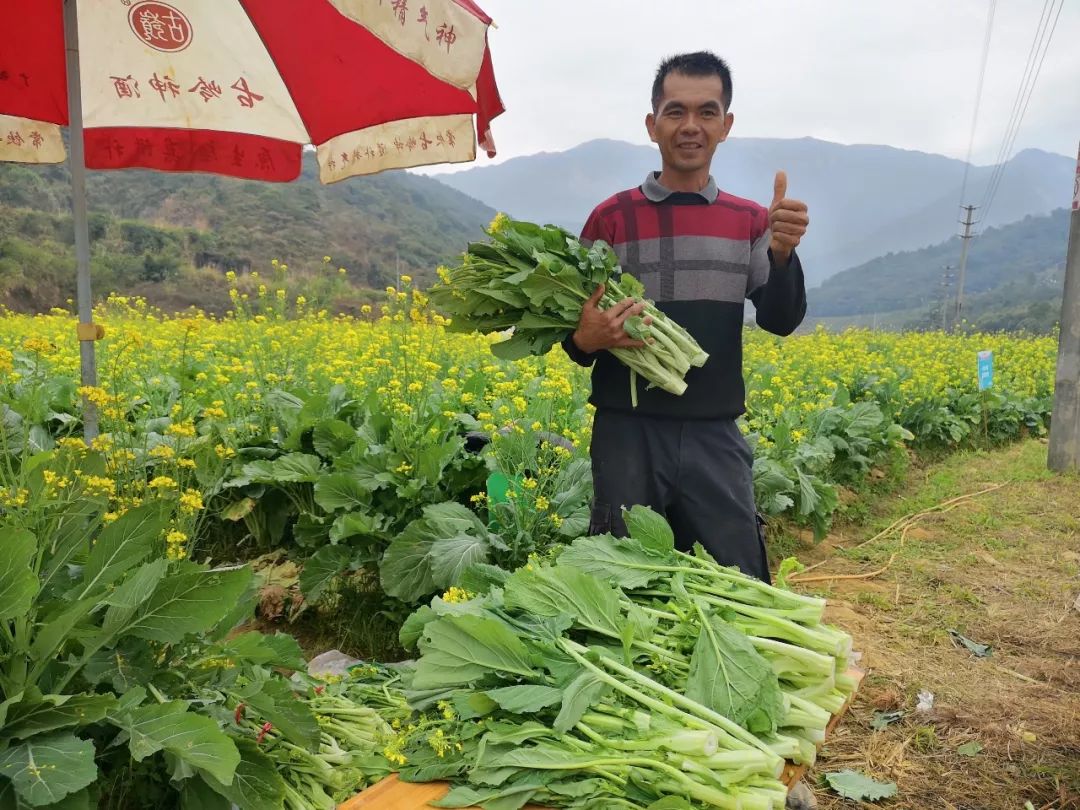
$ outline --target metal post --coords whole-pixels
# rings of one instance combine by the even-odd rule
[[[950,271],[956,268],[951,265],[944,265],[942,268],[944,272],[941,284],[942,289],[941,326],[942,332],[947,331],[948,321],[949,288],[951,284],[952,275]]]
[[[1060,327],[1055,392],[1049,441],[1048,468],[1060,472],[1080,470],[1080,153],[1078,159],[1071,219]]]
[[[76,0],[65,0],[64,19],[69,117],[69,160],[72,183],[72,206],[75,248],[77,264],[77,295],[81,364],[81,381],[83,386],[97,386],[95,347],[95,339],[89,339],[92,328],[92,299],[90,279],[90,258],[85,174],[85,168]],[[84,439],[88,444],[98,435],[98,416],[96,406],[85,396],[83,402],[83,419]]]
[[[963,222],[965,229],[962,239],[962,247],[959,268],[956,305],[953,323],[953,329],[957,328],[961,324],[963,304],[966,266],[967,258],[970,242],[974,235],[971,232],[971,227],[974,223],[971,217],[976,206],[962,206],[967,213],[966,218]]]

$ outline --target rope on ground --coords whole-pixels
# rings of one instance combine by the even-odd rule
[[[1010,483],[1004,482],[973,493],[970,493],[947,500],[921,511],[911,513],[895,521],[879,533],[847,550],[853,550],[863,547],[892,533],[899,529],[901,533],[898,546],[884,566],[874,571],[858,574],[828,574],[809,577],[804,575],[811,569],[787,577],[787,582],[794,584],[801,584],[839,580],[851,580],[870,579],[881,575],[891,567],[904,545],[908,531],[921,519],[931,514],[951,511],[963,502],[998,490]],[[827,561],[821,561],[810,568],[815,568]]]
[[[889,569],[903,547],[908,531],[913,524],[904,525],[897,549],[893,552],[886,564],[877,570],[861,574],[829,574],[810,577],[789,577],[788,581],[800,584],[838,580],[849,580],[870,579],[880,575]]]

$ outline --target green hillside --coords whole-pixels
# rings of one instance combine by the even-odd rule
[[[403,172],[356,178],[328,187],[317,181],[313,157],[308,156],[302,178],[290,184],[258,183],[208,175],[170,174],[142,171],[93,172],[88,179],[95,293],[135,292],[172,309],[192,304],[212,307],[216,299],[209,297],[206,283],[230,270],[266,270],[276,258],[298,276],[325,277],[324,255],[332,258],[331,270],[345,267],[344,283],[352,293],[393,283],[398,273],[409,273],[421,281],[433,277],[433,268],[457,255],[495,214],[489,207],[432,179]],[[21,311],[47,309],[74,294],[73,248],[69,209],[69,176],[65,166],[37,167],[0,164],[0,303]]]
[[[980,328],[1048,331],[1057,319],[1067,246],[1068,212],[1062,208],[1046,216],[1031,216],[1007,226],[987,229],[971,244],[965,282],[965,317]],[[809,318],[827,323],[843,320],[867,324],[875,315],[881,320],[890,313],[904,316],[906,326],[929,327],[940,326],[943,297],[955,295],[955,287],[943,287],[946,266],[959,265],[960,240],[956,238],[921,250],[887,254],[836,275],[808,293]]]

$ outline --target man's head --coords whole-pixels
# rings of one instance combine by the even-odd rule
[[[665,169],[689,174],[709,167],[717,145],[726,139],[734,120],[729,110],[732,98],[732,82],[729,68],[723,60],[708,51],[674,56],[664,61],[657,71],[652,90],[652,111],[645,120],[650,137],[660,147]]]

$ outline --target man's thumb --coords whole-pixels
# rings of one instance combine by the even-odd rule
[[[771,207],[775,207],[780,201],[786,197],[787,191],[787,179],[786,172],[782,171],[777,171],[774,181],[774,193]]]
[[[598,305],[605,292],[605,284],[600,284],[588,300],[586,303],[594,307]]]

